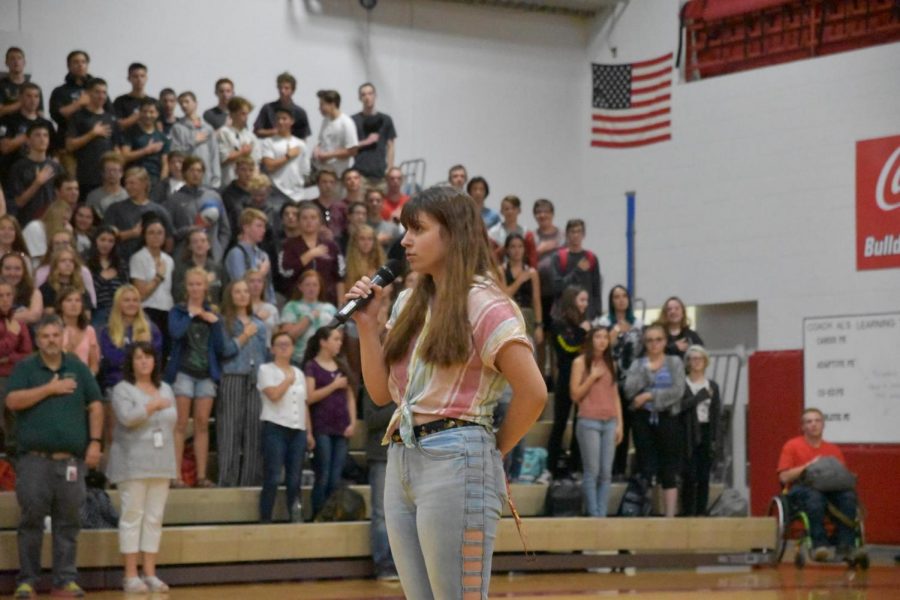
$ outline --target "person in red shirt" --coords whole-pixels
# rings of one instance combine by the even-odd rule
[[[808,516],[813,548],[813,560],[824,561],[831,559],[832,555],[824,525],[824,519],[827,503],[831,503],[851,521],[856,520],[857,508],[857,498],[854,490],[834,492],[821,492],[798,482],[807,467],[821,458],[827,456],[835,457],[846,466],[844,455],[838,446],[823,439],[824,415],[818,408],[807,408],[801,416],[801,428],[803,435],[788,440],[782,448],[777,470],[780,482],[788,488],[788,500],[792,508],[803,510]],[[854,545],[854,530],[836,518],[837,530],[838,556],[845,556],[852,552]]]
[[[16,364],[32,353],[32,342],[28,327],[14,319],[15,287],[0,278],[0,397],[5,401],[7,380]],[[12,450],[13,440],[12,436],[14,419],[12,411],[5,407],[5,402],[0,408],[0,453],[8,447]]]
[[[385,194],[381,210],[382,219],[399,222],[402,208],[404,204],[408,201],[410,197],[402,192],[403,176],[402,172],[399,168],[395,167],[389,170],[386,176],[387,190]]]

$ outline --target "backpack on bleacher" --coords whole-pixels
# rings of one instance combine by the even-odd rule
[[[629,479],[619,508],[618,515],[624,517],[642,517],[650,515],[652,509],[651,492],[651,487],[647,481],[642,477],[638,476],[634,476]]]
[[[540,447],[527,447],[524,451],[520,472],[518,477],[518,481],[524,483],[533,483],[539,478],[546,468],[547,457],[548,455],[546,448]]]
[[[581,487],[574,479],[567,477],[562,477],[553,480],[548,487],[545,503],[545,511],[547,516],[556,517],[574,517],[582,515],[582,504],[583,496]]]
[[[180,470],[181,472],[181,480],[189,487],[196,485],[197,479],[197,475],[196,458],[194,452],[193,438],[190,438],[185,441],[182,462]]]
[[[85,476],[86,492],[85,500],[81,508],[82,529],[114,529],[118,528],[119,515],[105,489],[107,482],[105,475],[97,470],[91,468]]]
[[[328,498],[320,511],[314,518],[314,522],[335,522],[356,521],[365,520],[366,516],[366,508],[364,499],[361,494],[347,487],[341,487],[331,494]]]
[[[738,491],[732,488],[726,488],[713,504],[708,511],[709,516],[718,517],[744,517],[748,515],[748,502]]]
[[[12,465],[9,461],[0,459],[0,491],[15,491],[16,483],[16,476],[15,471]]]

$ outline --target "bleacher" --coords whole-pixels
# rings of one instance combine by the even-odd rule
[[[159,561],[166,580],[177,585],[186,584],[339,577],[363,577],[371,574],[368,521],[340,523],[288,523],[258,524],[258,488],[171,489],[167,506]],[[770,561],[776,538],[775,521],[767,518],[657,518],[627,519],[555,518],[543,517],[547,484],[512,484],[511,493],[522,517],[530,556],[526,554],[507,506],[499,528],[494,565],[495,571],[562,570],[596,567],[658,566],[689,567],[705,564],[760,564]],[[78,566],[84,571],[82,579],[87,587],[117,587],[121,573],[117,530],[83,530],[79,542]],[[0,593],[11,591],[18,563],[16,545],[18,510],[14,492],[0,493]],[[525,438],[528,446],[545,446],[551,426],[552,403]],[[364,463],[364,435],[361,430],[351,441],[351,457]],[[625,483],[614,483],[609,510],[614,514],[625,491]],[[279,491],[275,515],[277,521],[286,519],[283,491]],[[369,514],[369,485],[353,485],[366,501],[366,518]],[[50,566],[51,538],[46,533],[43,560],[45,566]],[[308,518],[310,486],[302,489],[302,505]],[[722,493],[723,485],[713,484],[710,495],[711,504]],[[655,512],[662,512],[661,492],[654,490]],[[108,491],[114,504],[118,506],[118,491]],[[565,434],[566,444],[571,437],[571,423]]]

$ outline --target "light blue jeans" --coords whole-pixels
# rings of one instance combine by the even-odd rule
[[[502,462],[493,433],[482,427],[470,426],[432,434],[425,437],[412,449],[393,442],[388,451],[384,506],[390,544],[406,597],[415,600],[441,600],[462,599],[465,593],[479,593],[482,598],[487,599],[496,529],[507,494]]]
[[[615,431],[617,423],[616,419],[600,420],[583,418],[578,420],[576,434],[583,463],[583,475],[582,484],[587,514],[593,517],[606,517],[608,513],[608,505],[612,479],[612,467],[615,454]]]

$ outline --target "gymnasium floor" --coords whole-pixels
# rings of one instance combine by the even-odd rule
[[[762,600],[876,600],[900,598],[900,567],[875,565],[867,572],[852,572],[840,566],[808,567],[800,572],[787,563],[777,569],[761,568],[739,572],[653,571],[632,575],[620,574],[569,573],[547,574],[498,574],[492,580],[491,597],[515,600],[579,600],[627,595],[629,600],[683,599]],[[399,583],[382,583],[369,580],[342,580],[334,581],[256,585],[208,586],[174,589],[166,596],[158,596],[175,600],[245,600],[249,599],[324,600],[404,600]],[[126,598],[121,592],[90,593],[89,598],[101,599]]]

